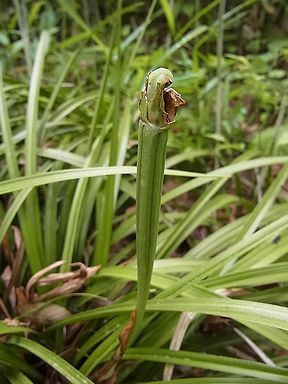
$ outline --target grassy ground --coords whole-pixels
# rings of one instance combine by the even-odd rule
[[[0,13],[0,195],[0,315],[0,359],[1,383],[158,383],[288,383],[288,311],[287,307],[288,251],[287,157],[288,57],[287,23],[288,7],[286,0],[143,1],[32,1],[4,1]],[[136,161],[139,112],[138,99],[147,72],[161,66],[169,68],[174,74],[173,86],[186,100],[169,132],[165,176],[162,199],[156,257],[146,314],[138,337],[130,345],[126,343],[132,329],[137,287],[136,254]]]

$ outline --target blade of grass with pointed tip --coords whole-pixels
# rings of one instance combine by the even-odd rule
[[[26,139],[25,162],[25,174],[28,175],[35,173],[37,169],[37,141],[38,119],[39,97],[42,75],[44,67],[44,61],[48,48],[49,36],[48,32],[45,31],[41,34],[37,50],[31,78],[28,99],[27,105],[26,122],[26,126],[27,134]]]
[[[25,175],[29,176],[33,174],[37,171],[37,149],[38,119],[39,96],[45,56],[48,50],[49,36],[48,32],[44,31],[41,34],[32,71],[27,105],[26,118],[26,131],[27,131],[25,147]],[[29,218],[27,225],[27,230],[29,233],[30,243],[34,242],[34,255],[30,256],[34,258],[33,263],[30,259],[30,266],[34,274],[37,270],[44,266],[44,251],[42,229],[41,225],[40,210],[37,191],[33,190],[25,203],[25,211]]]
[[[97,235],[94,255],[92,263],[94,264],[106,265],[108,258],[111,244],[112,226],[112,222],[115,206],[115,176],[106,179],[103,197],[104,200],[103,205],[102,216],[100,220],[98,219],[99,226]],[[115,43],[117,50],[117,60],[115,64],[114,83],[114,104],[112,128],[110,132],[110,151],[109,166],[116,166],[118,155],[118,140],[119,142],[118,133],[119,129],[118,129],[120,118],[120,102],[121,90],[122,68],[122,61],[120,48],[121,30],[121,12],[122,1],[120,0],[118,2],[114,33],[116,34]],[[112,50],[113,46],[109,48]]]
[[[1,237],[4,236],[10,224],[11,224],[15,214],[18,211],[21,230],[23,236],[29,262],[32,271],[36,271],[41,268],[41,264],[39,258],[35,257],[36,251],[34,239],[31,236],[29,229],[29,220],[22,205],[27,196],[26,193],[29,188],[15,196],[15,200],[9,209],[1,226]],[[16,178],[21,182],[20,172],[19,171],[12,133],[10,123],[4,91],[4,87],[1,66],[0,69],[0,117],[4,148],[8,169],[9,176],[12,180]],[[3,183],[10,183],[9,179]]]

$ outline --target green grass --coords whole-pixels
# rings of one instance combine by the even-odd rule
[[[1,336],[0,355],[1,384],[55,382],[88,383],[94,382],[129,383],[287,383],[288,317],[287,273],[288,229],[287,180],[288,173],[287,76],[288,47],[284,26],[288,11],[286,1],[203,1],[98,2],[42,1],[26,2],[19,0],[11,5],[6,2],[0,10],[0,289]],[[136,206],[142,198],[136,191],[139,97],[147,72],[161,66],[169,68],[174,74],[173,86],[186,100],[170,130],[167,145],[166,165],[157,237],[158,219],[145,229],[154,233],[156,248],[153,273],[137,273]],[[126,338],[131,334],[135,307],[142,310],[141,320],[129,345]],[[152,199],[160,197],[161,190],[147,177]],[[154,251],[145,253],[142,267],[154,260]],[[161,155],[153,151],[148,159],[152,162]],[[86,268],[101,264],[98,272]],[[56,288],[56,294],[49,298],[49,292]]]

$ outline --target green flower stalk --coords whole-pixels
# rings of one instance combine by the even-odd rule
[[[137,195],[136,202],[137,206],[136,221],[136,236],[138,281],[137,290],[136,319],[133,335],[136,336],[142,323],[148,298],[155,254],[158,231],[159,216],[165,164],[166,148],[168,133],[167,127],[174,121],[178,107],[185,103],[179,94],[172,88],[167,88],[172,84],[173,76],[171,72],[165,68],[158,68],[148,74],[145,84],[145,89],[141,92],[139,105],[140,113],[138,149],[137,174]]]

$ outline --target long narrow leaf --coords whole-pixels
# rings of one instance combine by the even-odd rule
[[[41,359],[61,374],[72,384],[92,384],[92,381],[90,380],[62,358],[48,349],[44,347],[38,343],[32,340],[26,338],[13,336],[6,342],[13,344],[30,352]]]
[[[243,375],[257,378],[265,380],[271,380],[280,383],[287,383],[288,377],[288,370],[276,367],[269,367],[263,364],[251,361],[246,361],[238,359],[221,356],[212,355],[181,351],[173,351],[165,349],[145,348],[130,348],[123,357],[127,360],[143,361],[143,360],[182,365],[201,368],[211,370],[215,370],[220,372],[224,372],[236,375]]]

